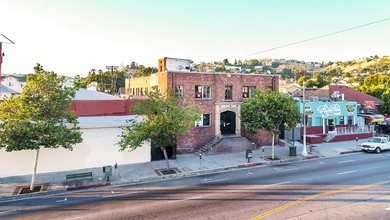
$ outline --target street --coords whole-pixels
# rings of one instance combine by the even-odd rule
[[[359,153],[337,157],[325,158],[253,168],[208,175],[166,180],[151,183],[118,187],[97,188],[93,190],[66,193],[0,204],[0,218],[9,219],[120,219],[387,219],[390,215],[390,163],[390,151],[381,154]]]

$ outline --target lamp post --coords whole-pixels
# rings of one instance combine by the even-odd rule
[[[303,93],[303,101],[302,99],[303,107],[303,143],[302,156],[308,156],[308,153],[306,149],[306,120],[305,103],[305,81],[303,81],[303,87],[302,85]]]

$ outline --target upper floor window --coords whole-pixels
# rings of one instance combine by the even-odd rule
[[[210,122],[210,114],[202,114],[201,117],[201,119],[195,122],[195,126],[200,127],[207,127],[211,125]]]
[[[255,93],[256,87],[254,86],[244,86],[243,89],[243,98],[247,98],[252,97]]]
[[[179,95],[179,97],[184,97],[184,86],[182,85],[176,85],[175,89],[175,93]]]
[[[225,86],[225,100],[232,100],[232,86]]]
[[[199,98],[210,99],[211,97],[211,88],[210,86],[206,86],[196,85],[195,88],[195,98]]]

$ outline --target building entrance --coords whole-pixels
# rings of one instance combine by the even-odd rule
[[[220,130],[222,135],[228,135],[235,134],[236,126],[236,113],[231,111],[225,111],[220,114]]]

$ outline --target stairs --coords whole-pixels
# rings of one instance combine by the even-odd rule
[[[195,154],[199,155],[203,155],[205,154],[220,142],[223,138],[223,137],[219,135],[217,136],[213,139],[207,143],[195,152]]]
[[[338,135],[337,134],[336,132],[328,132],[327,136],[324,138],[324,142],[329,142]]]

